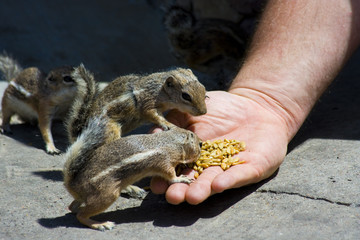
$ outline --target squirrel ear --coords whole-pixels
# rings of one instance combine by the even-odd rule
[[[171,77],[171,76],[167,78],[163,86],[165,92],[169,95],[173,94],[174,92],[174,86],[175,88],[174,81],[175,81],[173,77]]]
[[[167,78],[165,82],[165,86],[169,88],[175,87],[174,86],[174,78],[171,76]]]

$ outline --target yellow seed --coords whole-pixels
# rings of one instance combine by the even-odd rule
[[[231,153],[230,147],[227,147],[226,151],[228,154],[232,154]]]
[[[222,140],[218,139],[213,141],[208,140],[202,143],[201,154],[198,160],[194,163],[186,165],[188,167],[193,168],[196,172],[197,176],[201,174],[205,168],[212,166],[220,166],[224,171],[232,166],[240,164],[245,161],[240,162],[238,158],[232,158],[232,156],[240,152],[245,150],[245,143],[237,140],[232,140],[226,139]]]
[[[208,165],[213,166],[219,166],[222,164],[219,162],[212,162]]]
[[[240,146],[239,149],[240,151],[244,151],[246,147],[246,146],[245,142],[240,142]]]
[[[209,164],[205,164],[204,163],[197,165],[203,168],[208,168],[209,166]]]
[[[243,161],[238,161],[231,164],[233,165],[237,165],[245,163],[244,159]]]
[[[194,178],[197,179],[199,176],[199,172],[195,172],[194,174]]]

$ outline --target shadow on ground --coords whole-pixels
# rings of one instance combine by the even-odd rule
[[[187,203],[183,203],[179,205],[172,205],[167,203],[163,195],[156,195],[149,193],[139,206],[103,213],[92,218],[95,220],[100,221],[111,221],[117,224],[127,223],[152,222],[154,226],[163,227],[169,227],[173,226],[184,227],[192,225],[200,219],[208,218],[212,218],[220,214],[231,207],[235,204],[254,192],[278,173],[276,172],[271,178],[254,185],[237,189],[232,189],[220,194],[214,195],[201,204],[195,206]],[[79,223],[74,214],[68,213],[68,214],[54,218],[42,218],[38,220],[38,223],[47,228],[67,227],[78,228],[84,227]]]
[[[36,124],[34,125],[26,123],[11,124],[11,129],[12,133],[7,133],[6,136],[15,140],[25,145],[46,151],[45,147],[45,143],[42,138],[40,131]],[[61,152],[65,152],[68,146],[68,143],[66,133],[64,126],[61,122],[53,122],[52,133],[55,145]]]

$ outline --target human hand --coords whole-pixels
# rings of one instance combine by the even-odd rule
[[[233,166],[224,172],[219,166],[208,167],[191,185],[180,183],[173,184],[169,186],[166,181],[158,177],[154,177],[151,182],[151,188],[154,193],[159,194],[166,193],[166,198],[169,203],[176,204],[186,201],[191,204],[197,204],[202,202],[211,195],[216,193],[220,193],[227,189],[236,188],[246,185],[258,182],[271,176],[281,164],[285,156],[288,142],[287,126],[284,120],[272,109],[272,105],[265,101],[253,100],[258,98],[251,98],[252,91],[248,94],[235,94],[223,91],[208,92],[207,106],[208,110],[206,115],[196,117],[176,111],[169,112],[167,119],[176,125],[190,130],[196,133],[203,141],[207,140],[224,139],[224,138],[245,141],[246,145],[246,150],[236,155],[241,160],[245,160],[244,164]],[[193,178],[194,171],[189,170],[184,173]]]

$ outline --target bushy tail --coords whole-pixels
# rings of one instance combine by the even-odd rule
[[[63,171],[64,177],[65,186],[69,187],[69,182],[76,177],[77,173],[85,166],[90,155],[93,151],[104,143],[106,136],[106,132],[107,118],[103,115],[95,117],[89,119],[88,123],[82,132],[76,140],[68,149],[65,156],[66,160]]]
[[[85,126],[89,117],[91,108],[94,100],[98,92],[98,85],[95,80],[93,74],[86,70],[83,64],[82,64],[73,71],[72,76],[77,85],[77,94],[75,98],[74,102],[70,110],[69,116],[66,122],[67,131],[70,143],[73,143],[80,134]]]
[[[18,76],[23,69],[22,68],[15,59],[11,58],[10,56],[5,53],[0,55],[0,71],[1,71],[3,76],[7,81],[11,81],[14,78]]]

